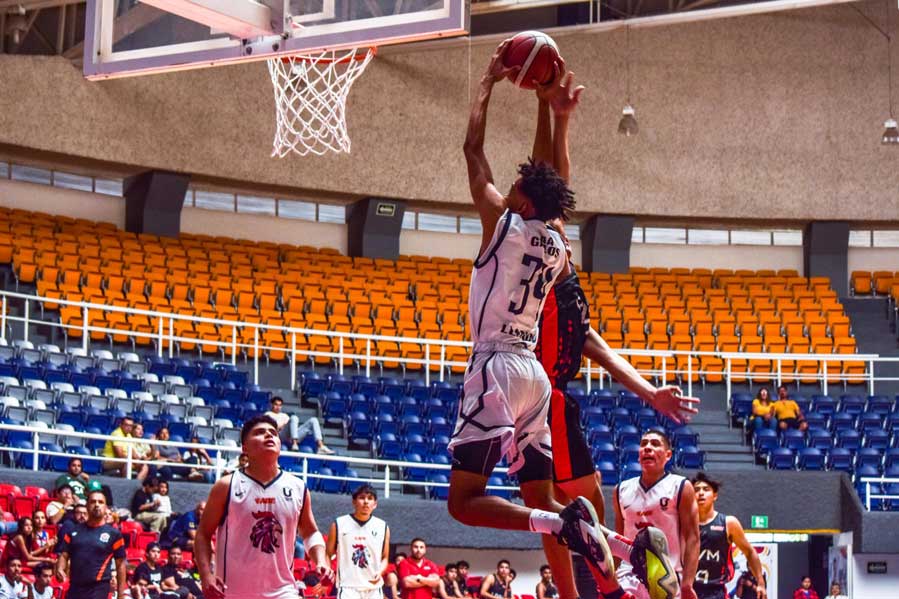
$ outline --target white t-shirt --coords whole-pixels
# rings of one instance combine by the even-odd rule
[[[0,575],[0,599],[19,599],[27,597],[27,591],[23,582],[10,583],[6,575]]]
[[[48,585],[45,589],[43,593],[39,592],[32,583],[31,587],[34,599],[53,599],[54,595],[54,590],[52,586]]]
[[[270,410],[265,413],[265,415],[271,417],[277,424],[279,431],[284,428],[288,424],[290,420],[290,415],[283,412],[276,413]]]
[[[153,500],[159,500],[159,505],[155,511],[166,515],[171,516],[173,512],[172,511],[171,499],[169,495],[164,496],[158,493],[153,495]]]

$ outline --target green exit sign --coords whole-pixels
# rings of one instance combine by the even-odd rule
[[[751,515],[751,529],[768,529],[768,515]]]

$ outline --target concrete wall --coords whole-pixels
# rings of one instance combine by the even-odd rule
[[[0,205],[8,207],[49,213],[104,222],[110,222],[124,228],[125,214],[125,202],[123,198],[89,192],[53,187],[46,185],[0,179]]]
[[[880,21],[883,4],[870,2],[635,30],[631,33],[631,96],[642,131],[632,140],[617,136],[616,127],[625,98],[625,47],[623,30],[600,32],[588,29],[554,32],[572,70],[588,87],[572,131],[573,181],[581,211],[714,218],[892,220],[899,210],[899,176],[893,152],[878,143],[887,111],[886,42],[852,8],[858,6]],[[272,160],[269,156],[273,130],[271,89],[262,63],[103,82],[87,82],[70,62],[57,57],[0,55],[0,143],[106,161],[300,189],[456,203],[469,203],[461,149],[472,91],[497,41],[477,39],[382,51],[350,95],[348,126],[353,139],[353,155]],[[534,98],[505,83],[496,87],[490,114],[487,151],[501,189],[512,181],[515,165],[529,153],[534,122]]]
[[[631,266],[660,267],[719,268],[740,269],[796,269],[801,273],[803,268],[802,247],[762,246],[709,246],[654,244],[643,243],[631,245]]]

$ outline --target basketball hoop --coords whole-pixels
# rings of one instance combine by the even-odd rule
[[[376,47],[366,49],[328,50],[316,54],[298,55],[268,59],[268,66],[274,89],[276,109],[276,130],[272,155],[282,158],[292,152],[304,156],[310,153],[322,155],[330,151],[335,153],[350,152],[351,144],[346,125],[346,102],[352,84],[363,72],[376,53]]]

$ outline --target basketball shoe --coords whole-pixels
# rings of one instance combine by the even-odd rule
[[[671,599],[676,596],[679,586],[678,577],[675,569],[671,563],[668,554],[668,545],[667,540],[663,532],[657,528],[649,526],[640,530],[634,538],[629,560],[632,566],[634,574],[639,578],[648,591],[651,599]]]
[[[592,504],[585,497],[578,497],[561,512],[560,516],[564,523],[557,537],[560,543],[567,546],[573,551],[581,555],[597,568],[608,579],[614,579],[614,564],[611,552],[605,537],[601,532],[596,512]]]

